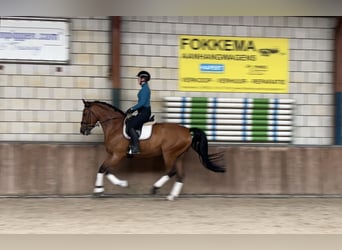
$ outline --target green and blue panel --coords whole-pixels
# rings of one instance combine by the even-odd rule
[[[217,98],[195,97],[167,97],[165,100],[165,114],[164,118],[166,122],[171,122],[178,123],[187,127],[197,127],[203,129],[206,133],[209,140],[213,141],[274,142],[290,142],[292,139],[292,120],[293,100],[289,99],[245,98]]]

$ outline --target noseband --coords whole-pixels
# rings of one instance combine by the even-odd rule
[[[87,121],[85,123],[82,119],[81,125],[87,126],[86,127],[86,129],[90,130],[97,126],[99,126],[97,121],[95,124],[91,124],[91,115],[94,115],[98,122],[100,120],[97,117],[90,108],[87,107],[84,109],[89,111],[87,116],[85,120]]]

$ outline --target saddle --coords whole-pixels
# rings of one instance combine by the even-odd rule
[[[156,122],[154,118],[154,114],[153,116],[151,116],[149,120],[143,124],[142,129],[140,130],[136,130],[139,137],[139,140],[145,140],[150,138],[152,134],[152,128],[153,126]],[[123,134],[126,139],[130,139],[130,137],[126,132],[126,119],[129,119],[129,117],[126,117],[124,121],[123,130]]]

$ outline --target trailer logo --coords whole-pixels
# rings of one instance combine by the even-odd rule
[[[272,54],[276,54],[280,52],[278,51],[280,50],[276,49],[262,48],[264,49],[259,49],[259,53],[263,56],[268,56]]]

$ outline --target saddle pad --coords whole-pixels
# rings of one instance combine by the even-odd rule
[[[157,122],[155,121],[152,121],[144,123],[141,131],[141,135],[139,136],[139,140],[145,140],[150,138],[152,133],[152,126]],[[126,139],[130,139],[130,137],[126,132],[126,122],[124,122],[123,130],[123,134]]]

